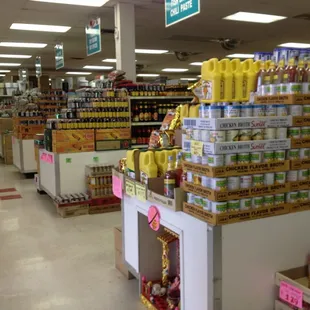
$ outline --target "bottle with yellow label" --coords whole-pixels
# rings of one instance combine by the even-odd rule
[[[251,92],[253,92],[256,90],[256,86],[257,74],[253,61],[253,59],[247,59],[242,63],[243,77],[243,101],[249,101]]]
[[[199,110],[200,104],[195,104],[197,105],[191,105],[189,109],[189,116],[187,117],[194,118],[198,118],[199,116]]]
[[[168,158],[169,156],[173,156],[173,154],[172,150],[162,150],[160,151],[156,151],[155,154],[155,161],[158,167],[158,174],[159,176],[163,176],[167,170],[168,164]]]
[[[134,149],[132,150],[128,150],[126,154],[126,165],[125,174],[131,178],[134,179],[136,179],[135,170],[136,169],[135,164],[136,160],[135,159],[137,155],[138,157],[139,151],[138,149]]]
[[[232,87],[233,75],[231,65],[231,63],[229,59],[222,59],[219,63],[220,72],[221,76],[221,83],[220,100],[223,102],[231,102],[232,100]]]
[[[238,101],[242,101],[244,97],[243,94],[243,74],[242,65],[240,59],[234,59],[231,61],[232,75],[232,101],[234,102]]]
[[[153,151],[148,151],[140,153],[139,163],[140,165],[140,182],[144,184],[148,184],[148,179],[151,178],[156,178],[158,174],[158,168],[155,162],[155,158],[154,153]]]
[[[221,75],[220,71],[219,62],[217,58],[214,58],[207,61],[203,62],[201,74],[203,98],[203,101],[209,103],[219,102],[221,99]]]

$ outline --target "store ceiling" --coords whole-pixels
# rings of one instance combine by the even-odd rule
[[[257,51],[272,51],[276,45],[287,42],[301,42],[310,43],[310,36],[308,32],[310,21],[294,18],[294,16],[310,12],[309,0],[298,0],[298,6],[291,0],[258,1],[228,0],[201,0],[201,14],[195,16],[178,24],[165,29],[164,0],[146,0],[142,1],[128,0],[137,3],[136,9],[136,48],[166,49],[172,52],[177,51],[195,54],[184,61],[179,61],[173,53],[162,55],[137,55],[138,64],[140,68],[139,73],[162,73],[161,69],[169,67],[188,68],[189,72],[170,75],[168,77],[196,77],[200,72],[200,67],[190,66],[189,63],[204,60],[211,57],[222,57],[233,52],[250,53]],[[89,19],[97,16],[101,17],[102,28],[114,29],[114,8],[105,6],[100,8],[55,4],[35,2],[26,0],[1,0],[3,9],[0,13],[0,41],[9,41],[48,43],[47,47],[43,49],[13,48],[0,47],[0,54],[30,54],[34,57],[22,61],[22,66],[30,69],[34,69],[35,56],[42,56],[43,72],[53,76],[62,75],[67,71],[83,71],[83,65],[106,65],[100,61],[106,58],[115,58],[114,36],[110,34],[104,34],[102,40],[102,53],[86,58],[85,39],[85,32],[84,28]],[[224,20],[221,18],[239,11],[244,11],[287,16],[288,19],[269,24],[246,23]],[[66,34],[10,30],[12,22],[23,23],[60,25],[73,27]],[[54,71],[54,45],[58,42],[63,42],[65,54],[65,69],[59,72]],[[218,43],[209,41],[217,38],[234,38],[242,40],[242,44],[232,51],[225,51]],[[18,62],[15,60],[9,60],[1,59],[6,62]],[[95,74],[106,73],[98,71],[91,71]]]

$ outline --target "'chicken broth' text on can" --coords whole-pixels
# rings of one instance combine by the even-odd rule
[[[277,105],[277,116],[287,116],[288,114],[288,110],[286,105]]]
[[[240,117],[252,117],[253,113],[252,110],[252,106],[250,105],[241,105],[241,108]]]
[[[253,105],[253,117],[264,117],[265,115],[265,106],[263,105]]]
[[[224,107],[224,118],[233,118],[240,117],[241,110],[241,106],[233,105],[229,105]]]
[[[265,115],[270,117],[278,115],[277,114],[277,106],[275,105],[266,105],[265,108]]]
[[[209,110],[208,108],[209,114],[209,118],[221,118],[222,116],[222,110],[223,110],[221,106],[209,106]]]

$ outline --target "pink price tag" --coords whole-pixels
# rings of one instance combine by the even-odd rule
[[[54,162],[53,155],[51,154],[47,154],[47,162],[53,164]]]
[[[303,306],[303,292],[299,289],[283,281],[281,281],[280,286],[280,292],[279,294],[281,299],[286,302],[293,306],[298,308],[302,308]]]
[[[123,198],[122,187],[122,183],[121,179],[117,178],[119,177],[113,176],[112,177],[112,181],[113,187],[112,185],[113,193],[116,197],[117,197],[121,199]]]
[[[47,160],[47,154],[46,153],[42,153],[40,158],[41,160],[46,162]]]
[[[160,227],[160,213],[157,207],[153,206],[151,206],[148,211],[148,223],[151,229],[155,230],[153,231],[158,231]]]

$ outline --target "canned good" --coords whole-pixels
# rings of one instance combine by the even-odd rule
[[[310,137],[310,127],[308,126],[304,127],[301,127],[301,138],[306,138]]]
[[[212,213],[216,213],[216,214],[220,213],[224,213],[227,212],[227,202],[214,202],[212,201],[210,202],[211,208]]]
[[[273,206],[274,204],[274,196],[272,195],[266,195],[265,197],[264,195],[263,203],[265,207]]]
[[[208,165],[214,167],[219,167],[224,166],[224,156],[222,155],[215,155],[209,154],[208,157]]]
[[[302,115],[305,116],[310,116],[310,105],[302,105],[302,112],[303,110]]]
[[[303,114],[303,110],[302,105],[289,105],[289,115],[294,116],[302,116]]]
[[[196,185],[201,185],[201,175],[199,174],[193,174],[193,183]]]
[[[185,136],[187,140],[192,140],[193,138],[193,129],[191,128],[187,128],[185,131]]]
[[[193,173],[189,171],[188,170],[186,174],[187,176],[187,182],[192,183],[193,183]]]
[[[262,161],[262,152],[251,152],[250,155],[250,163],[261,163]]]
[[[265,173],[264,176],[264,184],[267,186],[276,184],[275,183],[275,173]]]
[[[208,130],[201,130],[201,141],[204,142],[210,142],[210,131]]]
[[[250,153],[239,153],[238,155],[237,153],[237,158],[238,164],[249,164],[250,162]]]
[[[238,200],[231,200],[227,202],[228,213],[229,212],[234,211],[239,211],[240,209],[240,201]]]
[[[266,140],[275,139],[276,137],[276,128],[266,128],[264,131],[264,140]]]
[[[206,105],[202,103],[201,105],[200,103],[199,112],[199,118],[208,118],[208,106],[206,106]]]
[[[225,157],[224,162],[225,160],[225,165],[228,166],[236,165],[237,163],[237,154],[228,154],[224,155]]]
[[[254,140],[263,140],[264,138],[264,129],[252,129],[252,134],[251,139]]]
[[[210,142],[214,143],[217,142],[225,142],[226,140],[226,132],[224,131],[219,131],[217,130],[213,131],[214,130],[210,131]]]
[[[228,190],[239,190],[240,188],[240,177],[228,177],[227,180],[227,184]]]
[[[194,129],[193,132],[193,139],[199,141],[201,141],[201,130],[197,129]]]
[[[203,163],[202,162],[202,156],[192,154],[191,157],[191,159],[192,163],[199,164]]]
[[[300,151],[300,158],[303,159],[308,159],[310,156],[310,149],[308,148],[303,148],[299,149]]]
[[[205,187],[210,188],[210,178],[206,176],[203,176],[202,174],[201,179],[201,186]]]
[[[211,206],[210,202],[207,198],[203,198],[202,196],[201,201],[203,209],[207,211],[211,211]]]
[[[298,179],[298,171],[296,170],[291,170],[287,172],[287,181],[290,182],[296,182]]]
[[[263,197],[255,197],[253,198],[252,199],[252,208],[256,208],[255,209],[263,207],[264,203],[264,201]]]
[[[253,105],[253,110],[252,108],[253,113],[253,117],[264,117],[265,115],[265,106],[263,105]]]
[[[275,175],[275,184],[284,184],[286,181],[286,172],[276,172]]]
[[[263,162],[266,163],[274,161],[275,157],[274,151],[264,151],[263,154]]]
[[[231,118],[240,117],[241,109],[241,107],[236,105],[226,105],[228,106],[224,106],[224,118]]]
[[[252,205],[252,199],[250,198],[244,198],[246,199],[241,199],[240,202],[240,209],[243,210],[247,210],[251,209]]]
[[[209,106],[209,110],[208,108],[209,114],[209,118],[221,118],[222,116],[222,107],[220,106]]]
[[[274,160],[277,161],[284,161],[285,159],[285,154],[286,154],[285,150],[276,150],[278,151],[274,151]]]
[[[277,113],[277,116],[287,116],[288,114],[288,110],[286,105],[277,105],[276,109]]]
[[[288,93],[289,94],[301,94],[302,92],[302,84],[300,83],[287,83]]]
[[[194,205],[202,207],[202,197],[201,197],[197,195],[195,195],[194,198]]]
[[[264,174],[254,174],[252,178],[252,187],[263,186],[264,184]]]
[[[294,203],[298,202],[299,195],[297,191],[293,192],[286,193],[286,202],[289,203]]]
[[[208,165],[208,155],[203,155],[202,158],[202,165]]]
[[[298,197],[300,201],[306,201],[308,200],[309,190],[302,190],[298,192]]]
[[[289,127],[288,130],[288,138],[301,138],[301,131],[300,127]]]
[[[239,141],[250,141],[252,136],[252,130],[250,129],[241,129],[243,130],[239,130]]]
[[[227,178],[211,178],[211,188],[216,191],[227,191]]]
[[[309,94],[310,92],[310,83],[304,83],[306,82],[302,83],[302,93],[305,94]]]
[[[188,162],[192,162],[192,156],[191,152],[183,152],[183,156],[185,161]]]
[[[279,85],[280,89],[280,93],[281,95],[284,94],[288,94],[288,87],[286,83],[280,83]]]
[[[195,195],[191,193],[187,193],[187,202],[191,204],[194,204],[194,201]]]
[[[302,170],[298,170],[298,181],[303,181],[308,180],[309,176],[309,172],[308,169],[300,169]]]
[[[274,201],[275,205],[277,205],[284,204],[285,202],[285,195],[283,192],[282,194],[278,194],[274,195]]]
[[[241,108],[240,117],[252,117],[253,113],[252,112],[252,106],[250,105],[241,105]]]
[[[276,128],[276,139],[286,139],[287,137],[287,128]]]
[[[300,149],[290,149],[288,150],[287,151],[287,159],[291,160],[295,160],[300,158]]]
[[[276,116],[277,114],[277,106],[275,105],[266,105],[265,108],[265,115],[270,117],[272,116]]]
[[[226,141],[229,142],[239,141],[239,130],[230,130],[226,132]]]
[[[240,176],[240,188],[242,189],[251,188],[252,186],[252,175],[246,175],[244,176]]]

